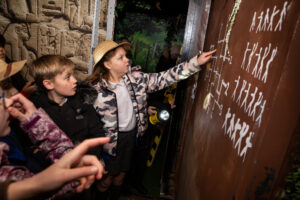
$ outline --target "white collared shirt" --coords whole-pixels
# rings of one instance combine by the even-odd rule
[[[119,131],[130,131],[134,129],[136,125],[136,119],[131,98],[126,86],[123,79],[118,83],[109,82],[109,83],[114,89],[112,90],[115,92],[117,101],[118,111]]]

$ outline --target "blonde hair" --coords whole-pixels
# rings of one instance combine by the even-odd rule
[[[36,83],[38,87],[44,88],[43,83],[43,81],[49,79],[49,80],[53,79],[57,75],[62,73],[67,69],[72,68],[73,70],[74,66],[74,63],[69,59],[63,56],[57,55],[45,55],[33,61],[31,68],[31,73],[34,78]]]

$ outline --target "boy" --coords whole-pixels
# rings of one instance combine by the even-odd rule
[[[63,56],[55,55],[44,55],[33,62],[32,67],[32,73],[39,90],[32,95],[31,99],[36,107],[42,107],[59,127],[68,135],[74,144],[77,144],[88,138],[99,137],[105,136],[104,135],[101,122],[97,114],[92,105],[93,101],[92,96],[96,98],[97,92],[86,84],[78,84],[76,79],[74,78],[73,73],[74,63],[69,59]],[[99,156],[100,152],[94,152]]]
[[[17,94],[10,98],[7,98],[1,86],[1,81],[10,77],[22,69],[26,61],[15,62],[8,64],[0,59],[0,138],[6,137],[10,134],[11,130],[8,119],[10,115],[21,121],[21,126],[32,140],[45,154],[48,159],[55,163],[49,168],[35,176],[24,166],[10,163],[7,153],[11,150],[9,145],[0,141],[0,195],[1,199],[30,199],[38,197],[47,197],[42,195],[52,196],[51,192],[57,192],[58,189],[64,186],[57,195],[67,193],[74,192],[74,185],[78,192],[88,188],[95,178],[100,179],[103,172],[103,167],[94,156],[83,155],[89,147],[102,144],[108,142],[108,138],[100,138],[92,140],[87,140],[83,143],[79,145],[72,151],[73,145],[69,138],[60,130],[42,109],[36,109],[33,104],[22,95]],[[81,179],[79,187],[75,182],[64,185],[71,180],[75,180],[79,178]],[[66,153],[65,157],[61,157]]]
[[[80,83],[79,85],[73,75],[74,63],[69,59],[63,56],[57,55],[45,55],[32,62],[31,71],[38,89],[30,98],[37,108],[42,107],[46,112],[57,125],[61,129],[66,133],[75,145],[76,145],[88,138],[100,137],[104,137],[103,125],[98,115],[93,106],[94,101],[97,96],[97,91],[86,83]],[[77,197],[77,199],[95,199],[95,190],[89,190]],[[88,151],[89,154],[96,155],[100,161],[102,152],[102,146],[98,146]]]

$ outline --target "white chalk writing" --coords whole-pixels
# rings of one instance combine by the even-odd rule
[[[271,15],[270,14],[270,8],[268,8],[267,7],[266,12],[262,11],[260,12],[259,16],[257,16],[257,12],[254,12],[252,19],[251,26],[250,24],[249,32],[251,32],[255,30],[255,34],[256,33],[264,31],[268,31],[272,32],[273,30],[273,25],[277,22],[276,27],[275,25],[274,31],[281,31],[282,29],[282,25],[287,14],[288,7],[288,3],[289,2],[285,1],[281,10],[276,7],[278,6],[274,5]],[[279,12],[281,14],[278,16]],[[255,29],[256,26],[256,31]]]
[[[229,39],[232,29],[234,20],[240,5],[241,1],[236,1],[233,10],[229,16],[226,26],[221,24],[217,41],[217,47],[220,53],[218,56],[214,56],[213,61],[207,65],[207,70],[205,76],[205,80],[209,83],[205,89],[209,92],[207,98],[212,102],[204,105],[206,112],[212,120],[214,113],[223,116],[222,127],[224,134],[231,142],[238,155],[244,161],[248,152],[253,146],[253,139],[258,128],[261,127],[265,110],[268,103],[265,94],[260,88],[260,84],[270,84],[268,81],[272,69],[272,65],[277,57],[278,53],[278,44],[270,43],[266,43],[262,40],[256,41],[247,41],[241,55],[243,56],[240,67],[241,71],[246,72],[241,74],[237,74],[235,78],[230,81],[226,80],[228,76],[224,75],[225,67],[231,67],[234,59],[230,54]],[[281,32],[284,28],[284,23],[289,9],[289,5],[288,1],[284,1],[281,7],[276,5],[265,9],[253,12],[249,29],[250,34],[262,34],[265,32]],[[224,98],[230,98],[231,101],[229,105],[225,105]],[[211,45],[211,49],[215,49],[215,45]],[[250,75],[250,81],[248,78],[245,73]],[[232,70],[235,74],[236,71]]]
[[[278,47],[272,47],[272,44],[270,43],[265,47],[260,47],[260,49],[258,53],[256,53],[257,47],[258,47],[258,43],[254,43],[251,50],[251,45],[248,41],[245,49],[244,54],[243,60],[240,68],[250,73],[251,67],[253,66],[252,63],[254,54],[256,57],[256,62],[252,70],[251,75],[255,78],[266,83],[268,76],[269,71],[271,64],[274,60],[275,56],[277,55]],[[245,64],[247,61],[247,66],[245,70]],[[272,49],[272,53],[270,53],[271,49]],[[265,66],[265,62],[267,63]]]

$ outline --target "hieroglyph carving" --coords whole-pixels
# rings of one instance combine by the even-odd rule
[[[6,49],[8,57],[14,60],[26,59],[30,62],[40,56],[47,54],[57,54],[69,57],[75,62],[76,68],[82,72],[86,73],[89,59],[91,35],[92,33],[94,6],[94,1],[90,0],[8,0],[0,2],[0,19],[8,19],[6,20],[1,20],[1,33],[7,41]],[[99,25],[99,41],[104,40],[106,31],[106,20],[107,0],[101,0],[101,10],[100,15],[101,19]]]

